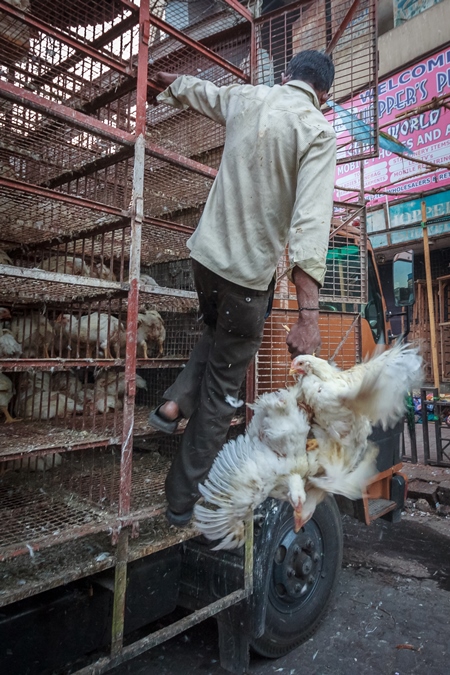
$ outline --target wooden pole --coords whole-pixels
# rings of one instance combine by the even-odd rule
[[[429,243],[426,213],[426,204],[423,200],[421,204],[424,252],[428,306],[430,329],[430,335],[431,343],[430,347],[434,386],[439,392],[439,379],[438,356],[436,334],[436,328],[434,306],[432,282]]]

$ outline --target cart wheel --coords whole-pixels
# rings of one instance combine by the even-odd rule
[[[251,647],[258,654],[265,657],[276,658],[286,654],[306,640],[317,630],[324,616],[336,585],[342,561],[343,537],[341,517],[334,497],[329,496],[318,506],[312,518],[296,535],[293,530],[293,510],[287,503],[278,522],[278,529],[272,563],[268,592],[264,632],[262,636],[251,640]]]

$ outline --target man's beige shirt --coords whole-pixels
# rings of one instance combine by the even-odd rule
[[[323,285],[331,217],[336,157],[336,140],[334,131],[321,112],[316,94],[308,84],[295,80],[283,85],[269,86],[233,85],[220,87],[191,76],[180,76],[157,99],[174,107],[194,109],[226,127],[226,139],[221,164],[196,231],[187,242],[193,258],[222,277],[237,284],[257,290],[266,290],[288,241],[290,271],[296,265]]]

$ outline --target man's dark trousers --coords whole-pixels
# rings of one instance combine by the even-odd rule
[[[216,456],[226,440],[227,433],[236,408],[232,404],[237,398],[248,367],[261,344],[265,318],[273,287],[265,291],[252,290],[227,281],[195,261],[192,261],[200,308],[205,326],[202,336],[192,351],[189,361],[176,380],[164,393],[164,399],[176,401],[184,417],[189,418],[182,440],[181,447],[174,459],[166,480],[165,488],[170,509],[176,513],[183,513],[192,508],[199,496],[197,484],[203,482]]]

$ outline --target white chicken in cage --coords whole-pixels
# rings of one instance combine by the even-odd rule
[[[113,271],[111,267],[109,267],[104,263],[95,263],[93,269],[94,276],[102,280],[117,281],[117,278]]]
[[[93,385],[81,381],[73,371],[62,371],[52,375],[50,385],[52,390],[55,390],[68,396],[78,403],[82,404],[93,399]]]
[[[119,373],[102,370],[97,372],[95,379],[95,387],[100,390],[101,389],[105,391],[109,395],[118,395],[121,399],[125,395],[126,385],[125,373],[121,372]],[[144,378],[137,374],[136,375],[136,388],[147,390],[147,384]]]
[[[0,264],[9,265],[13,265],[13,261],[5,251],[0,249]]]
[[[155,310],[146,310],[145,313],[138,313],[137,341],[137,356],[145,359],[149,359],[149,346],[155,345],[158,357],[162,357],[164,353],[164,344],[166,337],[166,331],[164,322],[160,314]]]
[[[57,390],[58,384],[62,387],[62,381],[50,373],[41,371],[21,374],[18,384],[18,392],[15,401],[15,412],[22,417],[29,419],[39,419],[44,420],[56,418],[63,418],[70,414],[78,414],[84,411],[84,401],[76,400],[69,395],[69,390],[64,393]],[[65,372],[56,375],[65,377]]]
[[[140,277],[140,283],[141,283],[145,285],[156,286],[160,286],[159,285],[154,278],[149,275],[145,274],[141,274]]]
[[[96,409],[100,412],[104,412],[110,409],[120,409],[123,407],[122,400],[125,394],[126,388],[125,372],[117,373],[109,371],[101,371],[96,374],[95,389],[95,396],[94,400]],[[136,373],[136,388],[146,390],[148,385],[144,379]]]
[[[54,329],[47,317],[41,314],[33,313],[29,316],[13,317],[10,324],[10,331],[19,344],[21,345],[23,358],[49,358],[52,345],[54,341]]]
[[[26,418],[45,420],[56,418],[64,418],[73,413],[82,413],[84,409],[83,404],[78,403],[71,398],[59,392],[43,390],[37,391],[35,390],[32,395],[27,398],[23,405],[23,416]]]
[[[21,346],[14,337],[11,331],[7,329],[0,329],[0,358],[19,358],[22,354],[22,348]]]
[[[105,313],[94,312],[90,314],[82,316],[77,320],[75,316],[68,314],[61,314],[54,322],[60,326],[63,336],[68,339],[71,352],[76,354],[76,358],[80,358],[80,347],[84,346],[86,353],[86,358],[91,358],[97,347],[106,359],[120,358],[121,349],[126,347],[126,332],[122,323],[115,317]]]
[[[15,392],[13,384],[10,378],[5,375],[4,373],[0,373],[0,411],[4,413],[6,423],[10,423],[18,421],[11,416],[8,410],[9,404]]]
[[[90,269],[86,263],[79,257],[73,257],[69,255],[68,257],[62,256],[52,256],[43,260],[40,265],[39,268],[47,271],[78,276],[90,276]]]

